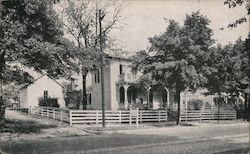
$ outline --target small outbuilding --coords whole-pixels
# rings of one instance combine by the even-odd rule
[[[39,99],[42,98],[57,98],[57,101],[60,108],[63,107],[65,107],[65,103],[64,99],[63,94],[64,87],[57,81],[51,77],[50,77],[46,74],[44,74],[36,79],[31,83],[23,86],[21,87],[19,92],[20,96],[20,108],[27,108],[31,106],[39,106]]]

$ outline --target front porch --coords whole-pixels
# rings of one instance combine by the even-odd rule
[[[174,102],[173,97],[170,93],[168,89],[160,85],[155,85],[148,88],[143,87],[141,86],[137,86],[137,85],[133,83],[124,82],[122,83],[117,83],[117,92],[116,99],[118,103],[119,108],[117,109],[125,110],[123,109],[127,110],[132,107],[133,108],[137,108],[145,110],[147,110],[154,109],[152,110],[171,109],[176,108],[175,106],[174,108],[174,103],[169,103],[171,102],[169,101]]]

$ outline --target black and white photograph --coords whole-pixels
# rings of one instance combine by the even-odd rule
[[[250,0],[244,0],[0,0],[0,154],[250,154],[250,21]]]

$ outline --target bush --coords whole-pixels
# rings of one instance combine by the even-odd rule
[[[54,107],[59,107],[58,100],[57,98],[40,98],[39,101],[39,106]]]
[[[79,109],[79,105],[81,101],[81,91],[75,90],[72,91],[68,90],[66,92],[66,99],[65,97],[66,106],[70,109]]]
[[[188,102],[188,109],[191,110],[200,110],[201,109],[204,102],[202,100],[198,99],[193,99],[189,101]]]

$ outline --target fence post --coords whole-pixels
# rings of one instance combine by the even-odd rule
[[[201,123],[201,109],[199,112],[199,123]]]
[[[55,119],[55,109],[53,109],[53,119]]]
[[[139,110],[140,109],[136,108],[136,128],[138,128],[138,124],[139,116]]]
[[[46,112],[47,110],[47,118],[49,118],[49,108],[47,106],[46,110],[47,108]]]
[[[212,120],[214,120],[214,110],[212,110]]]
[[[167,123],[168,120],[168,110],[166,108],[166,114],[165,117]]]
[[[63,121],[62,114],[62,110],[60,110],[60,121],[62,122]]]
[[[70,110],[69,114],[69,118],[70,126],[72,126],[72,110]]]
[[[98,125],[99,119],[98,109],[96,112],[96,125]]]
[[[187,123],[188,112],[187,108],[186,110],[185,114],[186,112],[185,116],[185,120]]]
[[[43,106],[41,109],[41,115],[43,118]]]
[[[182,120],[181,115],[182,117],[182,110],[180,110],[179,122],[183,121]],[[178,118],[178,114],[177,112],[177,116]]]
[[[119,121],[120,125],[122,120],[121,119],[121,110],[119,110]]]
[[[142,123],[142,121],[143,111],[139,111],[140,119],[140,123]]]
[[[158,122],[160,122],[160,117],[161,119],[160,115],[161,117],[160,112],[160,111],[158,111]]]
[[[132,112],[132,108],[130,108],[129,117],[129,121],[130,127],[132,124],[132,114],[131,116]]]

